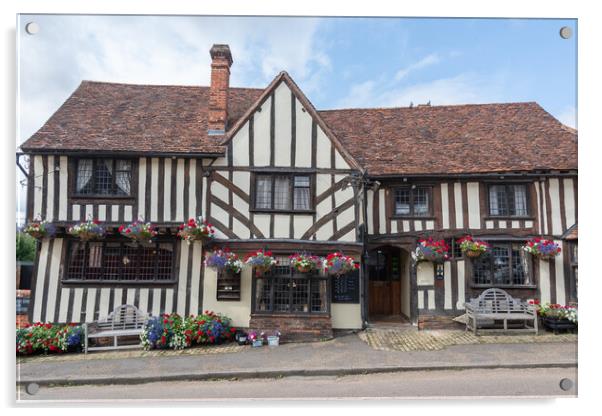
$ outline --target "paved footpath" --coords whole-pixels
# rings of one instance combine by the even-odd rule
[[[404,351],[380,348],[361,339],[366,339],[366,333],[342,336],[325,342],[285,344],[278,347],[251,348],[233,345],[217,347],[200,347],[177,352],[172,351],[156,352],[127,351],[27,358],[17,362],[17,381],[23,384],[33,382],[40,384],[122,384],[162,381],[294,376],[344,375],[405,371],[488,368],[524,368],[575,367],[577,363],[577,343],[566,338],[557,338],[563,342],[489,343],[451,345],[439,350],[423,351]]]

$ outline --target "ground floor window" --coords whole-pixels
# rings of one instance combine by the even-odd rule
[[[528,285],[532,284],[530,261],[528,254],[521,248],[521,244],[517,243],[512,243],[490,242],[491,246],[491,250],[474,261],[473,266],[473,276],[475,284],[497,286]]]
[[[69,242],[67,264],[63,281],[117,282],[162,282],[174,280],[175,246],[174,241],[157,242],[145,245],[141,245],[132,242],[118,241],[84,242],[74,240]]]
[[[295,273],[288,264],[288,256],[276,256],[280,264],[261,277],[253,277],[254,307],[254,313],[295,314],[324,314],[329,312],[328,280],[327,276],[317,273]]]

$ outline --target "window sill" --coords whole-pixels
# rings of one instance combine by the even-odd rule
[[[504,220],[508,221],[517,220],[529,220],[534,221],[536,217],[526,216],[488,216],[483,218],[485,219],[483,220]]]
[[[480,284],[471,284],[470,287],[476,289],[500,288],[505,289],[521,289],[536,290],[538,286],[534,285],[500,285]]]
[[[298,313],[300,312],[294,313],[285,313],[277,312],[279,313],[267,312],[259,312],[255,311],[257,312],[252,312],[251,317],[264,317],[287,318],[301,318],[322,317],[320,318],[330,317],[330,312],[316,312]]]
[[[81,201],[96,201],[100,200],[121,201],[126,201],[131,200],[133,203],[136,199],[136,196],[130,195],[69,195],[69,199],[71,203]]]
[[[316,213],[316,211],[314,210],[286,210],[254,209],[249,209],[249,212],[259,214],[284,214],[307,215],[312,215]]]
[[[412,215],[408,216],[396,215],[392,215],[389,219],[410,220],[435,220],[436,218],[435,216],[428,214],[430,215],[424,216],[418,216]]]
[[[61,284],[66,287],[75,286],[79,287],[83,286],[90,287],[139,287],[141,286],[152,287],[174,286],[177,282],[176,280],[160,281],[126,281],[104,280],[95,281],[87,280],[61,280]]]

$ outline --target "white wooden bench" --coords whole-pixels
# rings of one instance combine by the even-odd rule
[[[492,288],[484,291],[478,298],[474,298],[465,303],[467,317],[466,324],[466,330],[472,330],[476,336],[480,327],[483,332],[499,331],[499,328],[489,329],[483,328],[495,323],[495,321],[503,321],[503,331],[532,332],[538,333],[538,318],[535,306],[521,300],[513,298],[504,290],[497,288]],[[508,321],[523,321],[523,327],[519,328],[509,328]]]
[[[84,347],[84,352],[99,350],[131,348],[139,348],[140,344],[118,345],[118,338],[125,336],[138,336],[142,333],[144,325],[147,319],[147,315],[136,307],[132,305],[121,305],[114,310],[105,320],[99,321],[89,324],[84,324],[84,334],[85,338]],[[95,338],[113,338],[113,344],[108,346],[102,346],[88,347],[89,340]]]

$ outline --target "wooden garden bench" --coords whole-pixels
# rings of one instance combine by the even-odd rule
[[[467,317],[466,324],[466,330],[472,330],[476,336],[479,329],[495,323],[495,321],[503,321],[503,331],[532,332],[538,333],[538,318],[535,306],[521,300],[513,298],[504,290],[497,288],[492,288],[484,291],[478,298],[474,298],[465,303]],[[523,327],[519,328],[509,328],[508,321],[523,321]],[[500,331],[499,327],[494,329],[488,328],[481,331]]]
[[[142,333],[144,325],[147,319],[147,315],[136,307],[132,305],[121,305],[113,310],[113,311],[105,320],[99,321],[89,324],[84,324],[84,352],[96,350],[101,350],[131,348],[138,348],[140,344],[132,345],[124,345],[120,346],[117,338],[125,336],[138,336]],[[113,344],[108,346],[102,346],[88,347],[88,341],[93,338],[113,338]]]

